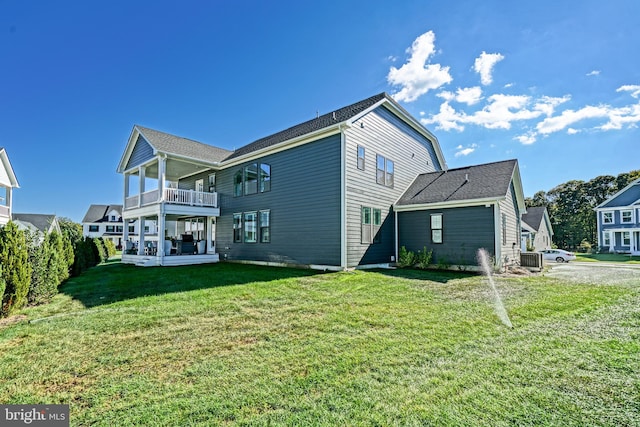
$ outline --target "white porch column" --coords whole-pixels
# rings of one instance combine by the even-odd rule
[[[158,237],[157,256],[161,258],[165,256],[165,250],[164,246],[165,240],[165,225],[166,221],[164,212],[161,212],[158,216]]]
[[[6,198],[5,202],[8,209],[8,215],[10,220],[12,217],[12,187],[8,186],[10,187],[6,187]]]
[[[129,190],[130,182],[130,174],[125,172],[124,175],[124,199],[126,204],[126,200],[129,195],[130,188]]]
[[[139,192],[138,203],[138,207],[142,207],[142,194],[143,194],[145,190],[146,168],[145,166],[140,166],[138,170],[139,170]]]
[[[127,243],[129,239],[128,218],[123,217],[122,219],[123,223],[123,252],[124,254],[127,248]]]
[[[145,254],[144,249],[145,251],[145,232],[144,234],[145,226],[145,217],[140,217],[138,218],[139,228],[139,240],[138,251],[138,255],[143,255]]]
[[[159,201],[164,201],[164,191],[166,179],[166,157],[160,157],[158,161],[158,188],[160,193],[159,196]]]

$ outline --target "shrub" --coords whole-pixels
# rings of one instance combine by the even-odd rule
[[[401,268],[413,267],[416,263],[416,257],[415,253],[407,250],[405,246],[402,246],[399,251],[397,266]]]
[[[53,253],[48,236],[44,236],[39,232],[25,232],[25,236],[28,248],[28,257],[31,268],[31,276],[29,290],[27,296],[28,304],[40,304],[48,302],[57,292],[57,287],[59,283],[58,272],[56,268],[50,268],[50,263]]]
[[[431,263],[433,250],[427,250],[427,248],[423,246],[423,250],[418,252],[415,258],[416,258],[416,264],[417,268],[422,269],[427,269]]]
[[[75,250],[75,258],[73,268],[73,273],[75,276],[79,275],[90,267],[95,266],[98,262],[95,251],[95,246],[94,239],[88,237],[76,241]]]
[[[31,267],[28,261],[28,249],[25,234],[11,221],[0,230],[0,262],[3,266],[2,272],[2,276],[6,283],[0,309],[0,314],[4,316],[8,315],[15,309],[20,308],[26,304],[31,276]]]
[[[116,255],[116,249],[115,245],[112,240],[108,239],[103,239],[103,243],[106,249],[107,257],[107,259]]]

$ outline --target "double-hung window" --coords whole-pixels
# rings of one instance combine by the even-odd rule
[[[270,211],[260,211],[259,219],[260,235],[260,243],[270,243]]]
[[[234,174],[234,197],[238,197],[243,195],[243,172],[244,171],[240,170]]]
[[[269,164],[264,164],[260,164],[259,170],[260,174],[259,181],[259,191],[261,193],[270,191],[271,183],[271,168]]]
[[[244,243],[257,243],[257,212],[245,212],[244,215]]]
[[[632,210],[624,210],[626,211],[621,211],[621,222],[624,223],[631,223],[632,221]]]
[[[89,225],[89,232],[98,232],[99,230],[99,226],[97,225]]]
[[[384,185],[389,187],[393,187],[394,183],[394,163],[392,160],[388,159],[381,155],[376,155],[376,182],[379,184]]]
[[[613,212],[603,212],[603,223],[605,224],[609,224],[613,223]]]
[[[435,244],[443,243],[443,215],[439,213],[440,214],[433,214],[430,216],[431,234],[431,239],[432,243],[437,243]]]
[[[604,232],[603,235],[603,246],[610,246],[611,244],[611,237],[609,232]]]
[[[358,145],[357,148],[357,168],[361,170],[365,170],[365,148],[362,146]]]
[[[115,226],[108,226],[110,225],[106,226],[106,232],[111,233],[115,232]]]
[[[630,246],[631,242],[630,237],[630,232],[626,231],[624,232],[622,232],[622,245],[625,246]]]
[[[244,190],[245,188],[244,194],[247,195],[252,194],[256,194],[258,190],[258,163],[254,163],[249,165],[245,166],[244,171]]]
[[[238,213],[234,213],[233,216],[233,242],[238,243],[242,242],[242,214]]]

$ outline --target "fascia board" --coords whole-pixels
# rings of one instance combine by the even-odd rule
[[[458,201],[444,202],[423,204],[403,205],[394,205],[394,211],[402,212],[405,211],[426,210],[451,208],[466,207],[488,205],[498,204],[501,201],[506,199],[506,197],[500,197],[498,198],[492,198],[474,199]]]

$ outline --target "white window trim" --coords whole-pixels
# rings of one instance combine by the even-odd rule
[[[631,246],[631,232],[629,231],[623,231],[621,234],[621,240],[622,246]],[[625,243],[625,235],[629,236],[628,237],[628,239]]]
[[[623,209],[625,210],[620,210],[620,223],[623,224],[630,224],[635,222],[634,219],[634,211],[631,209]],[[630,217],[629,221],[624,221],[623,213],[628,213],[626,212],[630,213]]]
[[[602,214],[602,223],[605,224],[609,225],[610,224],[614,224],[614,222],[615,218],[614,211],[603,211]],[[609,214],[611,215],[611,221],[608,222],[606,219],[606,215]]]
[[[603,234],[603,242],[602,246],[611,246],[611,233],[608,231],[604,231]]]

